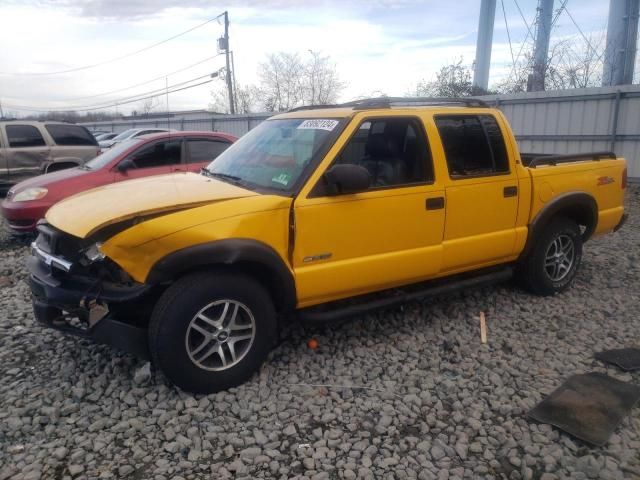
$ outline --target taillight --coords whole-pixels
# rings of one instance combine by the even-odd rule
[[[623,189],[625,189],[627,186],[627,168],[625,167],[622,174],[621,187]]]

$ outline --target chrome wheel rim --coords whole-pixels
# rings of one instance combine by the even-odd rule
[[[575,249],[573,239],[567,235],[560,235],[553,240],[545,255],[545,269],[546,273],[551,280],[555,282],[563,280],[570,272],[574,264],[575,258]]]
[[[220,371],[233,367],[245,357],[251,348],[255,337],[255,320],[249,308],[245,305],[234,300],[225,299],[212,302],[197,312],[188,325],[185,337],[186,350],[191,361],[200,368],[210,371]]]

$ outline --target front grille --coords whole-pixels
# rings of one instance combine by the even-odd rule
[[[80,255],[85,243],[80,239],[59,230],[44,222],[38,224],[37,229],[39,234],[36,240],[37,246],[45,252],[65,259],[69,261],[74,262]]]

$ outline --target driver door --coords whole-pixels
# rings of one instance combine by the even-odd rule
[[[353,119],[353,129],[342,134],[347,139],[341,148],[339,140],[310,181],[295,202],[295,243],[292,260],[295,273],[299,308],[351,296],[420,281],[440,272],[442,243],[445,217],[444,186],[435,178],[428,140],[420,117],[395,116],[390,112],[389,117],[368,119],[363,113],[360,121]],[[341,163],[361,165],[369,171],[373,182],[369,189],[358,193],[332,194],[326,191],[321,174],[335,164]]]
[[[171,173],[175,170],[180,168],[182,156],[183,145],[182,139],[168,139],[146,144],[120,162],[132,162],[129,169],[121,170],[115,167],[115,182],[144,177]]]

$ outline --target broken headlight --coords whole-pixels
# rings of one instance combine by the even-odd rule
[[[83,253],[86,259],[91,263],[105,259],[105,254],[101,250],[102,242],[96,242],[84,250]]]

